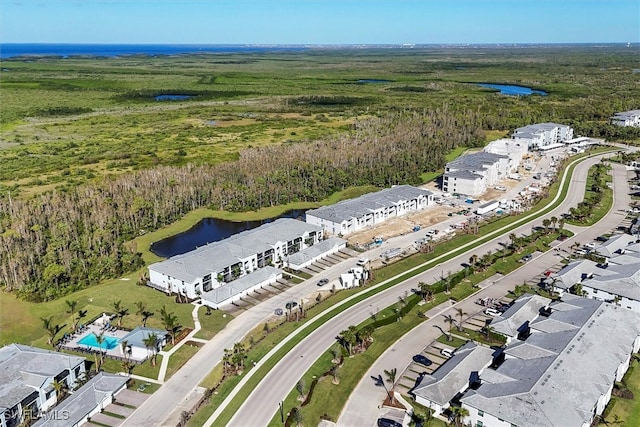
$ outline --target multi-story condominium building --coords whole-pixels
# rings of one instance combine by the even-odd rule
[[[401,216],[411,212],[422,210],[433,203],[433,194],[429,191],[407,185],[400,185],[373,193],[369,193],[356,198],[342,201],[330,206],[326,206],[306,212],[306,222],[321,227],[327,233],[343,236],[381,223],[390,218]]]
[[[217,308],[222,304],[230,303],[246,293],[282,278],[282,271],[277,266],[287,266],[289,258],[317,244],[322,240],[323,232],[322,227],[292,219],[282,218],[254,229],[241,232],[222,241],[212,243],[189,252],[149,266],[149,285],[164,292],[180,294],[192,299],[201,297],[204,304]],[[325,255],[335,252],[345,245],[342,241],[325,248]]]
[[[573,130],[570,126],[553,123],[541,123],[526,126],[515,129],[512,135],[512,139],[528,144],[530,150],[548,148],[551,146],[556,146],[560,147],[564,141],[573,139]]]
[[[593,252],[604,257],[605,262],[600,264],[587,259],[573,261],[547,279],[550,287],[561,294],[567,290],[580,291],[582,296],[602,301],[613,303],[621,307],[640,313],[640,244],[635,242],[635,237],[625,234],[621,234],[594,248]]]
[[[607,303],[567,294],[557,301],[534,299],[528,294],[519,300],[501,316],[494,318],[495,330],[508,336],[510,343],[503,348],[477,351],[475,344],[467,343],[433,373],[423,377],[411,392],[419,403],[436,410],[436,415],[442,415],[450,406],[460,406],[469,412],[463,419],[464,424],[476,427],[490,426],[495,427],[589,426],[597,415],[601,415],[610,399],[615,383],[621,380],[629,367],[632,355],[640,350],[640,314]]]
[[[640,127],[640,110],[631,110],[629,111],[615,113],[613,117],[611,117],[611,123],[615,125],[621,126]]]
[[[84,358],[18,344],[11,344],[0,348],[0,427],[12,427],[20,425],[27,418],[35,419],[52,407],[57,403],[56,391],[54,387],[55,383],[59,383],[70,390],[76,386],[81,376],[85,375],[85,362]]]
[[[488,152],[479,152],[461,156],[446,165],[443,180],[443,191],[451,193],[458,193],[473,196],[481,194],[488,188],[495,185],[502,179],[507,177],[510,171],[514,169],[514,165],[512,160],[508,155],[496,154]]]

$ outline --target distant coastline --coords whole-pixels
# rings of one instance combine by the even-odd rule
[[[282,51],[295,51],[306,50],[305,46],[292,46],[230,45],[198,45],[144,44],[62,44],[28,43],[23,44],[3,43],[0,46],[0,59],[6,59],[20,57],[76,57],[80,56],[93,57],[113,57],[138,55],[149,56],[159,56],[204,53],[228,53]]]
[[[312,49],[413,49],[436,48],[466,49],[483,48],[511,49],[526,48],[549,47],[561,48],[582,47],[604,48],[615,46],[630,46],[625,43],[540,44],[397,44],[315,45],[300,44],[296,45],[227,44],[92,44],[35,43],[0,43],[0,59],[7,59],[21,57],[112,57],[142,55],[147,56],[160,56],[205,53],[247,53],[301,51]]]

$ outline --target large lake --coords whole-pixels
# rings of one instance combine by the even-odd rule
[[[190,229],[184,232],[153,243],[150,248],[153,253],[159,256],[166,258],[188,252],[196,248],[212,242],[220,241],[240,232],[258,227],[263,224],[274,221],[279,218],[304,218],[306,210],[292,210],[284,213],[280,216],[259,221],[248,221],[238,222],[230,221],[214,218],[206,218],[202,220]]]
[[[526,87],[519,86],[513,85],[508,85],[485,83],[477,84],[482,87],[494,89],[499,90],[501,94],[505,95],[518,96],[526,96],[535,94],[544,96],[548,94],[544,91],[540,90],[536,90]]]

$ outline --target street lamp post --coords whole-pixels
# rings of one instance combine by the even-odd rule
[[[281,421],[284,425],[284,413],[283,402],[282,400],[279,404],[279,408],[281,417]]]

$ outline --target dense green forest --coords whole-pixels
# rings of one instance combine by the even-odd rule
[[[639,139],[640,130],[611,126],[608,119],[614,112],[640,108],[640,80],[636,48],[559,47],[539,49],[462,49],[313,51],[290,53],[198,55],[152,58],[15,59],[3,62],[0,92],[3,103],[0,119],[0,285],[31,300],[47,300],[140,267],[143,262],[129,240],[174,221],[186,213],[201,206],[238,212],[297,201],[317,201],[338,190],[359,185],[419,184],[421,174],[441,169],[447,153],[459,146],[482,146],[488,130],[507,132],[516,127],[538,122],[553,121],[573,125],[577,134],[629,141]],[[475,85],[482,82],[517,84],[547,91],[547,96],[509,97]],[[160,94],[181,94],[193,97],[183,102],[158,103],[153,97]],[[379,79],[374,83],[362,83],[361,79]]]

